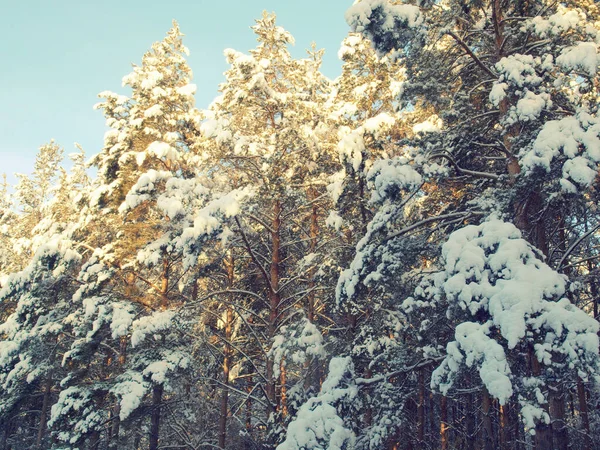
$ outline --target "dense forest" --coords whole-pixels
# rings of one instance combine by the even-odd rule
[[[123,79],[125,95],[104,91],[95,107],[104,114],[108,128],[99,153],[88,157],[80,146],[65,164],[62,146],[52,140],[40,147],[31,175],[18,175],[16,186],[0,185],[0,450],[82,449],[411,450],[425,449],[588,450],[600,447],[600,359],[599,355],[600,253],[600,156],[599,77],[600,11],[594,0],[363,0],[347,6],[348,33],[339,50],[342,74],[333,81],[320,72],[323,51],[313,46],[302,59],[293,59],[287,48],[295,41],[267,12],[252,26],[258,45],[247,53],[225,49],[228,68],[217,98],[204,110],[194,105],[197,88],[186,60],[187,52],[177,22]]]

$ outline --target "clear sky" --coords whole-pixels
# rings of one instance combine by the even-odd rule
[[[189,62],[194,74],[194,82],[198,85],[197,104],[199,108],[206,108],[217,94],[217,88],[227,67],[223,54],[225,47],[245,52],[256,45],[256,41],[250,27],[264,10],[277,13],[278,23],[294,35],[297,44],[291,50],[293,56],[302,57],[312,41],[326,50],[323,72],[331,78],[339,76],[341,63],[337,58],[337,49],[348,31],[343,12],[352,4],[352,0],[40,0],[15,1],[0,0],[2,13],[0,20],[0,173],[7,172],[12,183],[14,172],[30,173],[38,147],[53,138],[64,147],[67,154],[74,151],[73,142],[80,142],[89,156],[101,150],[105,128],[102,113],[93,109],[98,93],[105,90],[127,93],[121,86],[121,78],[130,72],[132,62],[140,64],[142,55],[154,42],[162,39],[170,27],[172,19],[176,19],[185,35],[184,43],[190,50]]]

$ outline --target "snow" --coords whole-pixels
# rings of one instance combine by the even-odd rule
[[[600,161],[600,119],[582,112],[574,116],[569,116],[561,119],[546,122],[537,136],[530,149],[526,150],[519,155],[520,162],[525,174],[532,173],[537,167],[549,173],[555,162],[559,164],[562,170],[562,179],[560,183],[564,191],[571,192],[577,191],[576,185],[582,188],[591,186],[597,175],[597,168]]]
[[[543,110],[548,109],[553,105],[549,94],[544,93],[536,94],[530,91],[526,91],[525,95],[517,101],[516,112],[518,119],[522,121],[535,120],[539,117]]]
[[[407,190],[414,189],[422,183],[423,179],[421,175],[409,164],[406,159],[401,157],[401,158],[377,160],[367,174],[367,178],[372,189],[372,193],[370,201],[373,203],[380,202],[389,196],[390,193],[399,190]]]
[[[576,45],[562,50],[560,57],[559,55],[555,61],[566,70],[580,70],[590,77],[594,77],[596,75],[599,63],[596,44],[592,42],[581,42]]]
[[[338,232],[343,224],[343,219],[339,214],[337,211],[332,210],[326,219],[325,224],[328,226],[334,228]]]
[[[181,87],[177,87],[176,92],[179,94],[187,97],[188,96],[192,96],[196,93],[197,89],[197,85],[191,83]]]
[[[157,104],[150,107],[144,111],[144,117],[149,118],[161,116],[163,113],[161,105]]]
[[[112,308],[112,316],[110,322],[110,326],[112,334],[112,338],[115,339],[128,334],[129,328],[133,322],[135,315],[132,308],[132,305],[124,303],[113,303]]]
[[[280,364],[283,360],[290,361],[298,365],[302,365],[311,358],[323,359],[326,355],[324,339],[318,328],[305,317],[293,325],[282,327],[279,334],[274,338],[270,353],[273,357],[275,365],[275,376],[279,377],[279,368]]]
[[[124,213],[136,207],[140,204],[150,199],[150,193],[153,192],[158,182],[166,180],[173,176],[171,172],[167,171],[159,171],[152,169],[140,175],[135,185],[133,185],[126,197],[124,202],[119,206],[119,212]]]
[[[540,84],[543,79],[537,74],[536,69],[537,62],[532,55],[514,54],[507,57],[503,57],[495,66],[496,70],[500,73],[499,82],[508,82],[518,87],[531,86],[536,86]]]
[[[568,8],[559,4],[557,8],[557,12],[546,18],[541,16],[537,16],[525,22],[523,26],[524,31],[530,30],[539,36],[543,38],[551,36],[557,36],[577,27],[581,23],[585,22],[586,20],[582,13],[577,10]]]
[[[371,22],[372,17],[375,10],[379,9],[385,18],[380,27],[385,31],[393,31],[395,27],[395,21],[405,22],[410,27],[416,27],[422,24],[424,20],[420,10],[417,6],[406,4],[393,5],[387,0],[363,0],[354,4],[346,11],[345,16],[347,23],[352,26],[353,30],[362,34]]]
[[[147,151],[150,154],[160,159],[164,159],[168,161],[175,161],[179,160],[179,153],[177,149],[173,147],[168,143],[159,141],[155,141],[148,146]]]
[[[531,398],[527,399],[518,379],[513,377],[507,355],[527,347],[527,342],[536,343],[536,354],[541,364],[552,365],[554,360],[550,355],[560,355],[571,368],[585,366],[591,361],[597,361],[599,323],[566,299],[567,279],[553,270],[541,260],[535,250],[522,238],[518,229],[511,224],[494,218],[478,226],[470,225],[452,233],[442,247],[444,270],[428,278],[416,292],[428,299],[444,296],[448,304],[448,315],[466,318],[455,329],[454,341],[448,342],[446,358],[433,374],[432,385],[447,393],[463,365],[477,367],[482,381],[490,393],[503,404],[519,389],[522,404],[533,404]],[[419,302],[412,298],[405,302],[406,311],[419,307]],[[474,321],[479,317],[483,318],[483,322]]]
[[[440,131],[443,124],[443,122],[438,116],[434,114],[426,120],[420,123],[413,125],[412,130],[415,133],[428,133]]]
[[[111,389],[111,393],[119,398],[119,406],[120,404],[119,417],[121,421],[125,420],[140,406],[144,396],[148,391],[150,386],[149,385],[138,372],[128,371],[118,377],[118,381]]]
[[[163,74],[156,70],[151,70],[153,71],[146,72],[142,81],[140,85],[143,89],[152,90],[163,78]]]
[[[354,367],[350,357],[337,357],[330,361],[328,375],[321,388],[320,392],[317,396],[306,401],[300,408],[296,416],[288,426],[285,439],[275,450],[296,450],[315,449],[342,450],[354,448],[356,438],[350,427],[345,424],[343,418],[339,416],[336,407],[340,403],[353,401],[358,391],[352,380],[354,376]]]
[[[174,311],[169,310],[165,311],[156,311],[151,315],[143,317],[134,321],[131,327],[132,332],[131,335],[131,343],[134,348],[139,344],[149,335],[153,335],[161,331],[168,330],[172,325],[172,321],[175,315]]]

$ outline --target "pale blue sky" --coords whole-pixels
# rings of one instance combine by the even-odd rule
[[[143,54],[154,41],[161,40],[170,27],[172,19],[176,19],[185,35],[184,42],[190,50],[189,63],[194,73],[194,82],[198,85],[197,106],[204,109],[217,94],[217,88],[227,67],[222,49],[231,48],[245,52],[255,46],[255,39],[250,27],[265,9],[278,15],[278,23],[294,35],[297,44],[291,50],[294,56],[301,57],[312,41],[326,50],[323,72],[331,78],[340,74],[340,62],[337,58],[338,46],[348,31],[343,14],[353,0],[99,0],[32,0],[16,1],[0,0],[0,62],[0,159],[0,172],[6,172],[12,182],[14,172],[30,173],[38,146],[54,138],[69,153],[74,151],[73,142],[81,143],[89,156],[100,150],[105,129],[102,113],[92,109],[99,92],[106,90],[126,93],[121,86],[121,78],[130,72],[131,63],[139,63]]]

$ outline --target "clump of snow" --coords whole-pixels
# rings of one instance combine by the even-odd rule
[[[584,373],[596,370],[599,362],[597,333],[600,327],[594,319],[573,305],[566,296],[567,278],[553,270],[540,259],[537,252],[522,238],[518,229],[512,224],[493,219],[478,226],[467,226],[452,233],[442,248],[443,271],[426,278],[416,291],[417,299],[411,297],[403,304],[407,312],[430,301],[437,302],[446,299],[449,318],[462,318],[455,330],[454,340],[447,344],[446,357],[433,374],[431,384],[446,393],[464,367],[477,367],[482,381],[490,393],[503,404],[518,391],[520,404],[535,407],[541,399],[512,375],[511,366],[531,346],[543,367],[552,365],[557,358],[565,361],[569,368]]]
[[[557,12],[546,18],[542,16],[537,16],[525,22],[522,27],[524,31],[532,31],[540,37],[543,38],[560,35],[572,29],[574,29],[581,23],[585,23],[585,17],[581,11],[568,8],[560,4],[557,6]]]
[[[371,203],[380,202],[395,192],[402,190],[413,189],[419,186],[423,180],[422,176],[411,166],[405,158],[397,158],[393,159],[387,159],[377,160],[367,174],[367,178],[372,188]]]
[[[407,4],[393,5],[387,0],[363,0],[354,4],[346,11],[345,16],[347,23],[352,26],[354,31],[361,33],[365,31],[372,21],[374,12],[379,9],[381,14],[384,18],[381,23],[381,29],[389,32],[393,31],[398,21],[406,23],[410,27],[416,27],[424,23],[424,19],[418,6]]]
[[[345,424],[343,419],[338,413],[336,406],[351,401],[356,397],[358,390],[353,381],[354,377],[354,367],[350,357],[338,357],[331,360],[329,366],[329,373],[321,388],[319,395],[310,399],[301,406],[296,416],[288,426],[285,440],[278,446],[276,450],[298,450],[324,448],[331,450],[341,450],[353,448],[356,438],[354,432]]]
[[[343,219],[339,214],[337,211],[331,210],[325,222],[326,225],[333,228],[338,232],[343,224]]]
[[[323,337],[321,333],[315,325],[305,317],[296,324],[282,327],[280,333],[274,338],[270,353],[273,357],[275,364],[275,376],[279,377],[279,367],[282,360],[291,361],[296,364],[301,365],[305,363],[309,358],[323,359],[326,355]]]
[[[594,77],[596,75],[599,63],[597,51],[597,45],[593,42],[581,42],[576,45],[565,49],[561,53],[561,55],[557,57],[556,62],[566,70],[580,70],[590,77]]]
[[[118,398],[120,407],[119,414],[120,420],[125,420],[140,406],[144,396],[148,391],[150,387],[149,383],[145,381],[140,373],[133,371],[128,371],[118,377],[118,381],[111,389],[111,393]]]
[[[426,120],[420,123],[413,125],[412,129],[414,133],[428,133],[440,131],[443,124],[443,122],[438,116],[434,114]]]
[[[562,165],[562,178],[560,182],[563,191],[573,193],[577,192],[578,188],[587,188],[593,183],[597,175],[598,165],[600,161],[600,119],[582,112],[575,116],[571,116],[560,119],[546,122],[530,148],[522,152],[519,156],[521,165],[526,175],[539,167],[549,173],[554,163]]]
[[[153,313],[152,315],[143,317],[134,321],[131,327],[132,331],[131,340],[132,346],[135,347],[145,339],[149,335],[153,335],[161,331],[169,329],[172,325],[172,321],[175,315],[174,311],[169,310],[165,311],[158,311]]]
[[[175,161],[179,159],[179,153],[176,148],[165,142],[155,141],[148,146],[147,151],[149,154],[154,156],[160,159],[165,159],[169,161]]]

